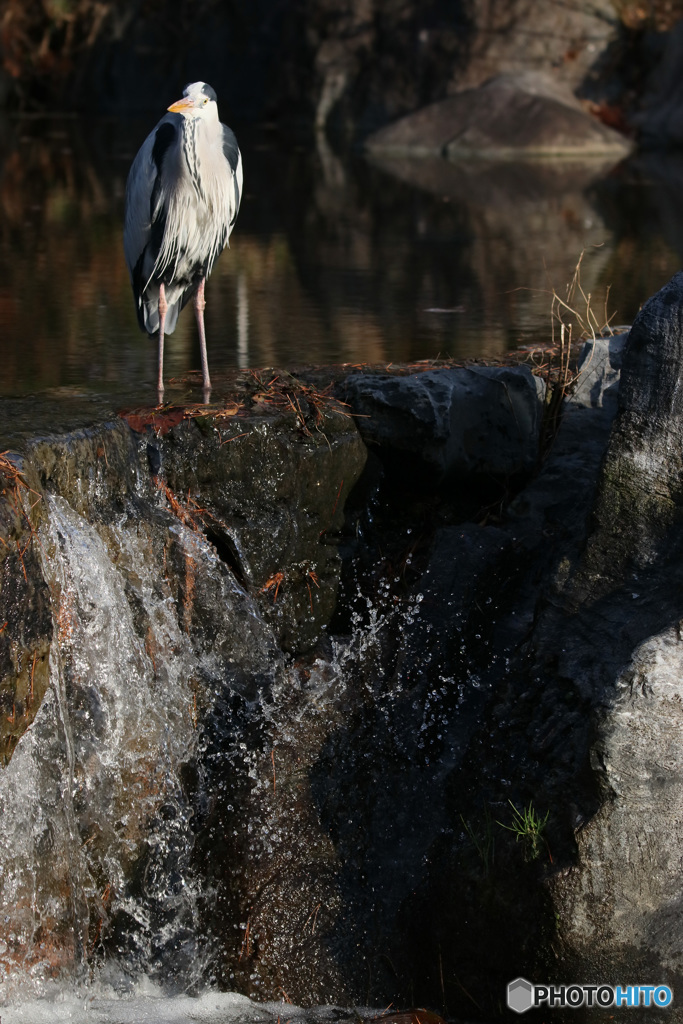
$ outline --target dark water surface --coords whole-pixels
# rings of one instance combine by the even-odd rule
[[[436,357],[494,357],[519,346],[548,342],[550,290],[563,291],[583,248],[590,247],[584,260],[583,285],[601,311],[606,287],[611,286],[609,308],[618,323],[630,322],[641,304],[679,269],[683,244],[680,204],[683,164],[643,157],[616,168],[587,165],[449,164],[441,160],[371,164],[359,156],[339,159],[323,140],[285,144],[274,130],[237,127],[245,165],[245,195],[230,250],[222,255],[208,285],[206,314],[210,365],[215,375],[227,367],[291,366],[303,363],[405,361]],[[134,153],[152,124],[37,117],[0,121],[0,333],[2,340],[0,395],[18,395],[55,388],[104,391],[132,400],[153,394],[155,347],[138,329],[121,245],[125,180]],[[167,346],[167,377],[200,367],[194,316],[187,308]]]

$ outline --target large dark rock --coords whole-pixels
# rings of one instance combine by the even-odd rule
[[[478,88],[466,90],[407,116],[371,135],[365,143],[369,153],[405,155],[443,155],[455,160],[460,157],[507,158],[624,156],[632,149],[629,141],[585,112],[568,87],[549,75],[527,71],[496,76]]]
[[[545,390],[543,382],[526,367],[514,368],[476,366],[423,372],[407,376],[351,375],[345,382],[344,393],[358,420],[359,429],[366,442],[425,462],[443,478],[473,475],[513,476],[534,469],[538,456],[539,436]]]
[[[628,575],[670,556],[673,539],[681,525],[683,455],[679,444],[683,403],[680,391],[680,375],[683,358],[683,275],[679,274],[644,305],[631,330],[622,372],[620,410],[603,471],[599,496],[595,510],[596,527],[591,535],[582,573],[596,593],[622,583]]]

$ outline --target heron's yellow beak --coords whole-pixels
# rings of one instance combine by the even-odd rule
[[[170,112],[182,112],[194,109],[194,102],[189,98],[185,97],[177,101],[166,109]]]

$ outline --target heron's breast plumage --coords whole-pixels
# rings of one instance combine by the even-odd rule
[[[193,276],[205,277],[209,274],[216,259],[228,241],[231,226],[236,214],[233,172],[220,147],[211,142],[203,122],[188,121],[181,126],[180,145],[164,161],[159,199],[165,225],[160,247],[156,257],[152,275],[171,287],[175,282],[185,284]]]

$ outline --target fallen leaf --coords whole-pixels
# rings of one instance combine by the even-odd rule
[[[152,428],[155,432],[164,435],[185,418],[186,410],[182,407],[171,407],[167,409],[138,409],[127,412],[121,412],[121,416],[135,432],[142,433],[148,428]]]

